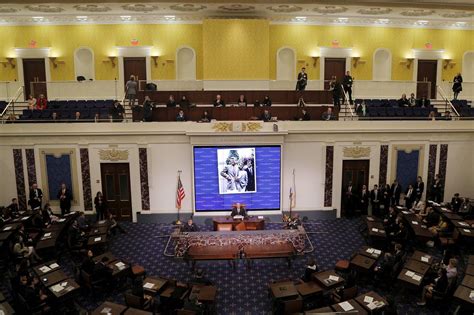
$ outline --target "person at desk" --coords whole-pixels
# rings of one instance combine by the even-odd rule
[[[182,228],[182,232],[195,232],[199,231],[199,230],[198,226],[194,223],[193,222],[192,218],[189,218],[187,222]]]
[[[265,109],[261,116],[261,120],[265,121],[263,122],[267,122],[271,121],[272,117],[270,113],[267,109]]]
[[[109,262],[109,258],[105,256],[106,257],[102,257],[101,261],[95,264],[93,275],[93,281],[98,281],[103,280],[107,282],[111,282],[113,280],[112,277],[113,272],[112,268],[108,267],[107,265]]]
[[[457,213],[460,209],[462,203],[462,199],[459,197],[459,193],[455,193],[454,196],[451,201],[451,210],[455,213]]]
[[[319,269],[315,259],[314,258],[310,258],[307,263],[303,277],[302,276],[303,281],[308,282],[312,280],[311,277],[313,273],[318,272],[318,268]]]
[[[416,303],[420,306],[426,305],[426,299],[429,299],[433,297],[433,293],[435,292],[444,293],[446,290],[448,286],[448,278],[446,269],[442,268],[440,268],[438,274],[439,278],[436,278],[434,282],[424,287],[422,293],[421,301]]]
[[[73,199],[73,197],[70,189],[68,188],[67,187],[65,183],[62,183],[60,188],[57,194],[57,199],[59,199],[60,203],[61,215],[65,216],[65,214],[70,212],[71,206],[71,202]]]
[[[86,256],[82,262],[80,269],[90,275],[94,272],[95,267],[95,263],[93,259],[93,252],[90,250],[88,250],[86,254]]]
[[[166,104],[166,107],[176,107],[176,105],[177,105],[173,95],[170,95]]]
[[[240,203],[236,203],[232,210],[231,214],[231,218],[232,217],[239,215],[245,217],[247,217],[247,213],[244,207],[242,207]]]
[[[191,106],[190,102],[185,95],[183,95],[179,103],[179,107],[183,109],[187,109]]]
[[[14,198],[11,200],[11,204],[6,208],[9,210],[12,217],[18,217],[19,215],[19,206],[17,198]],[[459,194],[458,195],[459,197]]]
[[[225,106],[225,101],[222,99],[220,94],[218,94],[217,93],[216,98],[213,103],[213,106],[216,107],[225,107],[226,105]]]
[[[183,110],[179,110],[179,111],[176,117],[176,121],[179,122],[185,122],[186,120],[186,118]]]
[[[202,269],[198,269],[192,281],[193,283],[200,284],[204,285],[209,286],[213,285],[213,282],[208,279],[204,276],[204,272]]]
[[[202,119],[198,122],[210,122],[212,119],[212,117],[207,110],[205,110],[202,115],[201,118]]]

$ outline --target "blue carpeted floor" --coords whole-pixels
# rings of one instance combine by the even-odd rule
[[[272,280],[287,279],[297,279],[302,275],[305,263],[309,257],[314,257],[322,270],[333,269],[336,261],[340,259],[347,259],[365,243],[364,239],[359,230],[362,223],[361,219],[349,219],[323,220],[306,222],[304,226],[314,247],[314,251],[296,259],[290,270],[284,260],[277,259],[271,260],[259,260],[255,262],[252,269],[248,270],[242,260],[238,265],[235,272],[227,262],[199,262],[198,267],[204,270],[207,278],[215,283],[218,288],[217,299],[217,314],[271,314],[271,302],[268,292],[268,285]],[[173,226],[164,224],[122,223],[128,234],[118,234],[111,238],[110,249],[115,256],[132,263],[142,265],[146,270],[148,275],[174,278],[181,281],[188,281],[192,279],[192,272],[185,262],[180,259],[164,256],[164,251]],[[400,314],[448,314],[455,306],[447,306],[446,310],[441,310],[417,306],[416,302],[419,298],[419,292],[413,293],[400,291],[397,286],[389,284],[387,289],[382,289],[375,287],[369,281],[361,287],[360,291],[374,290],[385,296],[393,293]],[[82,296],[75,302],[86,310],[93,310],[104,300],[109,300],[124,303],[122,295],[123,289],[114,288],[108,295],[98,297]],[[60,263],[72,274],[72,261],[66,254],[60,257]],[[278,229],[282,227],[279,223],[268,223],[266,229]],[[441,253],[436,249],[424,249],[439,258]],[[210,227],[200,226],[203,230]]]

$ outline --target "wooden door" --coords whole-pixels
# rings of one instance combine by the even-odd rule
[[[124,221],[132,221],[131,191],[130,186],[130,178],[129,163],[101,163],[102,191],[107,201],[108,210],[115,216],[117,220]]]
[[[31,93],[34,97],[38,98],[40,94],[44,94],[46,98],[47,96],[46,83],[45,58],[39,58],[35,59],[23,59],[23,70],[25,90],[25,101]]]
[[[344,58],[325,58],[324,79],[325,80],[324,85],[324,89],[327,90],[329,89],[329,82],[332,78],[334,75],[341,83],[345,74],[346,66],[346,59]]]
[[[131,75],[135,75],[135,79],[139,84],[139,90],[144,90],[147,78],[146,75],[146,57],[124,57],[124,80],[125,84],[129,79]],[[140,83],[140,80],[146,80],[142,83]]]
[[[420,97],[425,96],[432,99],[436,98],[436,89],[437,67],[437,60],[418,60],[417,83],[417,98],[422,98]]]
[[[362,191],[362,186],[366,185],[368,190],[369,170],[370,164],[370,160],[344,160],[343,163],[342,193],[341,198],[341,215],[345,215],[346,199],[345,193],[350,181],[352,184],[352,192],[354,199],[358,200],[360,192]]]

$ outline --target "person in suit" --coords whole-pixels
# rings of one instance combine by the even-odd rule
[[[303,108],[302,110],[301,108],[301,114],[302,116],[297,120],[302,121],[307,121],[311,120],[311,116],[310,115],[307,111],[307,110]]]
[[[342,87],[340,82],[338,81],[336,76],[333,76],[331,81],[329,85],[333,95],[333,103],[335,108],[339,108],[341,104],[340,101],[342,93]]]
[[[462,85],[463,79],[460,72],[454,77],[453,81],[453,85],[452,89],[454,93],[454,100],[457,100],[459,94],[462,90]]]
[[[322,114],[322,120],[327,121],[332,120],[336,120],[336,118],[334,114],[333,115],[333,111],[332,107],[328,107],[326,111]]]
[[[29,197],[29,204],[32,210],[37,210],[41,209],[42,205],[42,203],[43,193],[41,189],[39,189],[37,183],[33,183],[33,184],[30,190]]]
[[[403,93],[401,97],[397,102],[399,107],[408,107],[410,104],[408,99],[407,98],[405,93]]]
[[[424,191],[424,183],[421,176],[418,176],[417,179],[417,181],[415,185],[415,192],[416,200],[418,201],[422,199],[422,195]]]
[[[298,107],[306,107],[306,104],[303,97],[301,97],[298,99],[297,106]]]
[[[25,275],[20,276],[20,284],[18,288],[18,293],[22,296],[29,307],[34,308],[39,306],[48,299],[48,296],[44,293],[42,288],[39,286],[39,282],[37,278],[32,278]],[[43,311],[47,311],[44,308]]]
[[[225,189],[226,192],[233,191],[237,190],[236,183],[236,179],[238,178],[239,172],[240,171],[237,162],[239,158],[235,156],[230,156],[228,160],[228,163],[223,169],[220,173],[220,175],[226,179],[227,183]]]
[[[270,112],[268,111],[270,110],[265,109],[261,116],[261,120],[265,121],[263,122],[267,122],[271,121],[272,117]]]
[[[455,193],[451,201],[451,210],[455,213],[457,213],[460,209],[462,203],[462,199],[459,197],[459,193]]]
[[[19,215],[19,206],[17,198],[12,198],[11,203],[7,208],[9,210],[12,217],[18,217]]]
[[[431,186],[431,190],[430,199],[438,203],[442,201],[442,183],[439,174],[435,174],[435,179],[432,185]]]
[[[296,87],[296,91],[304,91],[307,85],[308,77],[307,73],[305,71],[305,67],[302,67],[302,68],[299,74],[298,74]]]
[[[224,107],[226,106],[225,102],[222,98],[220,94],[218,94],[217,93],[216,98],[213,103],[213,106],[216,107]]]
[[[237,106],[242,107],[246,107],[247,105],[247,101],[244,95],[242,93],[239,97],[239,99],[237,101]]]
[[[99,221],[104,219],[104,214],[105,214],[107,210],[107,206],[106,201],[103,195],[100,191],[98,191],[95,198],[94,199],[94,203],[96,211],[96,221]]]
[[[409,107],[415,107],[417,105],[417,101],[415,97],[415,94],[413,93],[411,93],[410,96],[409,100],[408,98]]]
[[[410,184],[407,189],[406,193],[405,194],[405,207],[410,210],[413,204],[416,199],[416,193],[412,185]]]
[[[390,207],[389,210],[388,214],[386,216],[383,221],[383,224],[387,233],[388,234],[389,234],[397,230],[397,223],[396,218],[397,220],[397,214],[394,207]]]
[[[191,106],[190,102],[184,94],[181,98],[180,102],[179,103],[179,107],[183,109],[187,109]]]
[[[355,207],[354,201],[354,197],[355,199],[353,188],[352,181],[349,181],[348,185],[345,189],[344,194],[344,199],[343,201],[345,206],[346,214],[347,217],[352,217],[354,214],[354,205]]]
[[[391,191],[391,186],[388,184],[387,184],[382,187],[381,185],[381,190],[382,196],[381,201],[382,205],[383,203],[384,213],[387,213],[389,208],[391,204],[391,197],[392,199]]]
[[[443,293],[447,290],[449,282],[446,269],[442,268],[441,267],[438,271],[438,277],[431,283],[425,286],[424,287],[422,292],[421,301],[416,303],[418,304],[416,305],[422,306],[426,305],[426,300],[432,298],[434,292]]]
[[[88,250],[86,254],[86,256],[83,260],[81,264],[81,270],[85,271],[87,274],[92,275],[94,271],[95,267],[95,263],[93,259],[93,254],[92,250]]]
[[[313,258],[309,258],[308,262],[307,262],[302,280],[306,282],[310,282],[312,279],[312,277],[311,277],[313,273],[318,272],[319,269],[315,259]]]
[[[205,110],[202,115],[201,118],[200,122],[211,122],[212,118],[212,117],[207,110]]]
[[[67,187],[65,183],[62,183],[60,188],[57,194],[57,198],[59,199],[60,203],[61,214],[64,216],[65,214],[70,212],[71,206],[71,202],[73,198],[70,189],[68,188]]]
[[[169,97],[166,103],[166,107],[176,107],[177,105],[177,104],[175,100],[173,95],[169,95]]]
[[[240,203],[236,203],[232,210],[231,214],[231,218],[232,217],[239,215],[245,217],[247,217],[247,213],[245,209]]]
[[[145,122],[149,122],[153,121],[152,116],[154,105],[149,96],[145,96],[145,97],[143,105],[143,121]]]
[[[367,213],[370,195],[370,193],[368,190],[366,185],[363,185],[360,194],[359,205],[361,212],[362,215],[366,215]]]
[[[113,106],[110,110],[110,115],[114,123],[115,122],[122,122],[124,117],[124,108],[121,103],[117,100],[116,100],[113,105]]]
[[[186,224],[184,226],[183,224],[182,231],[185,232],[195,232],[199,231],[199,230],[198,226],[194,223],[192,218],[189,218]]]
[[[417,101],[417,106],[421,108],[427,108],[431,106],[429,98],[428,100],[425,94],[424,96],[423,94],[422,98]]]
[[[255,191],[255,170],[253,164],[253,160],[250,158],[245,161],[245,164],[243,168],[246,171],[247,175],[247,183],[246,190],[249,191]]]
[[[380,206],[381,194],[378,188],[378,185],[374,185],[374,187],[372,191],[371,192],[370,198],[372,207],[372,214],[375,215],[379,215],[380,213]]]
[[[432,207],[427,207],[426,212],[427,210],[427,215],[426,213],[425,217],[422,222],[426,224],[427,227],[431,227],[436,225],[439,221],[440,216],[439,215],[437,212],[436,213]]]
[[[350,74],[350,71],[347,71],[346,74],[343,79],[342,83],[343,87],[349,98],[349,103],[353,106],[352,93],[353,78]]]
[[[375,274],[376,279],[381,280],[385,280],[390,279],[390,276],[394,267],[394,258],[392,254],[388,252],[385,252],[383,258],[379,264],[374,268]]]
[[[392,205],[397,205],[398,207],[402,189],[401,184],[400,186],[397,179],[395,179],[391,187]]]
[[[176,121],[179,122],[185,122],[186,120],[186,118],[183,110],[180,109],[176,117]]]
[[[268,95],[267,94],[264,98],[263,103],[262,102],[263,106],[268,106],[268,107],[272,106],[272,101]]]

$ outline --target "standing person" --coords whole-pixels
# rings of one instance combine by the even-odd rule
[[[435,179],[432,185],[431,186],[431,194],[430,199],[438,203],[442,201],[442,183],[439,174],[435,174]]]
[[[345,190],[345,194],[343,202],[344,202],[346,211],[346,216],[348,217],[352,217],[354,213],[354,202],[353,187],[352,182],[351,180],[348,184],[348,185]]]
[[[422,199],[422,195],[424,191],[424,183],[421,176],[418,176],[417,179],[417,181],[415,185],[416,200],[419,201]]]
[[[408,187],[408,188],[405,195],[405,205],[407,209],[411,209],[414,202],[415,202],[416,198],[416,194],[412,185],[410,184]]]
[[[387,185],[381,186],[382,194],[382,202],[384,206],[384,214],[386,214],[390,208],[392,196],[391,191],[391,187],[389,184],[385,184]]]
[[[462,85],[463,79],[460,72],[454,77],[453,81],[453,85],[452,89],[454,93],[454,100],[457,100],[457,98],[459,94],[462,90]]]
[[[380,200],[381,198],[379,188],[378,190],[378,185],[374,185],[374,189],[371,192],[370,201],[371,199],[372,211],[372,215],[379,215],[380,211]]]
[[[333,76],[331,81],[330,84],[330,89],[333,93],[333,103],[335,108],[337,109],[340,107],[341,91],[341,83],[337,80],[336,76]]]
[[[129,81],[127,81],[126,86],[126,99],[128,99],[130,107],[131,106],[133,106],[135,102],[137,92],[138,88],[138,84],[135,80],[135,76],[133,75],[131,75]]]
[[[149,96],[145,96],[144,102],[143,105],[143,121],[147,122],[151,122],[152,120],[153,108],[154,106]]]
[[[400,197],[402,188],[399,184],[397,180],[398,179],[395,179],[391,187],[392,205],[394,205],[398,206],[399,204]]]
[[[169,95],[168,102],[167,100],[166,107],[176,107],[177,105],[173,95]]]
[[[303,67],[298,75],[297,79],[296,90],[299,91],[304,91],[306,87],[308,79],[308,76],[306,72],[305,71],[305,67]]]
[[[347,71],[345,76],[344,76],[342,84],[346,93],[348,94],[350,104],[353,105],[352,92],[353,78],[350,74],[350,71]]]
[[[247,185],[247,191],[255,191],[255,171],[253,165],[253,160],[251,159],[247,159],[245,163],[244,169],[247,173],[248,182]]]
[[[216,107],[226,107],[225,102],[222,98],[220,94],[218,94],[217,93],[216,98],[213,103],[213,106]]]
[[[57,194],[57,198],[59,199],[60,203],[61,215],[63,216],[67,213],[69,213],[71,208],[72,194],[69,188],[67,188],[65,183],[62,183],[60,189]]]
[[[99,221],[104,219],[104,216],[107,210],[106,200],[105,199],[103,195],[100,191],[98,191],[95,198],[94,199],[94,203],[96,211],[96,220]]]
[[[42,190],[38,188],[37,183],[33,183],[33,184],[30,190],[29,197],[29,204],[32,210],[37,210],[41,209],[42,205],[42,201],[43,195]]]
[[[361,214],[366,216],[368,207],[369,199],[369,192],[366,185],[363,185],[362,188],[360,195],[360,206]]]
[[[118,100],[116,100],[113,105],[113,106],[110,111],[110,114],[114,122],[119,122],[123,121],[124,109],[123,107]]]
[[[242,107],[246,107],[247,105],[247,101],[244,95],[242,93],[239,97],[238,101],[237,102],[237,106]]]

